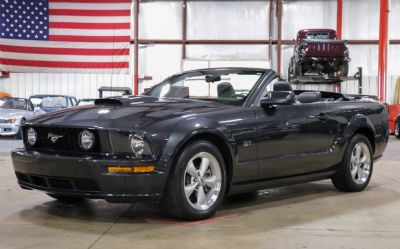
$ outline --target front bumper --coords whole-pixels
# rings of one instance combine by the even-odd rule
[[[12,124],[6,124],[2,123],[1,125],[0,123],[0,136],[12,136],[18,134],[20,127],[20,125]]]
[[[164,172],[159,171],[141,174],[137,173],[107,173],[107,167],[112,166],[143,166],[145,162],[105,158],[94,158],[91,156],[67,156],[56,154],[45,153],[23,149],[17,149],[12,152],[12,160],[15,172],[20,186],[25,189],[34,189],[43,191],[49,193],[96,199],[104,199],[110,202],[158,201],[161,199],[165,183],[165,176]]]

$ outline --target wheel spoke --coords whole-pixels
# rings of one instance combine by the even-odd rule
[[[193,161],[190,161],[187,167],[187,170],[186,170],[188,174],[189,174],[193,177],[197,177],[197,171],[193,163]]]
[[[206,186],[211,187],[209,188],[213,188],[217,185],[218,181],[217,177],[215,176],[211,176],[206,178],[205,177],[205,182]]]
[[[364,172],[362,168],[360,167],[358,167],[357,174],[359,183],[360,182],[362,182],[364,177]]]
[[[358,161],[361,157],[361,151],[362,149],[360,145],[358,143],[355,148],[356,152],[356,156],[355,154],[356,159],[358,159]]]
[[[204,191],[204,187],[200,187],[197,191],[197,205],[201,205],[205,204],[206,200],[206,196]]]
[[[188,197],[189,198],[193,193],[196,188],[196,186],[199,184],[195,182],[195,183],[190,184],[185,186],[184,189],[186,197]]]
[[[201,162],[199,171],[200,175],[200,176],[204,176],[210,165],[210,160],[207,158],[203,157],[202,159],[201,157]]]
[[[351,173],[351,174],[353,178],[354,180],[358,171],[358,168],[360,167],[356,166],[352,166]]]

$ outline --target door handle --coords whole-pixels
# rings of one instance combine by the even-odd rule
[[[331,117],[331,115],[323,114],[325,113],[321,113],[318,115],[313,115],[309,117],[311,118],[315,118],[320,120],[323,121],[329,120]]]

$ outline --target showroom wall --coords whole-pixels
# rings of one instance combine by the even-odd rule
[[[243,40],[254,39],[268,39],[269,30],[269,1],[226,1],[222,2],[204,1],[188,1],[188,14],[187,39],[239,39]],[[97,88],[104,85],[115,86],[133,86],[132,63],[130,75],[92,75],[68,74],[64,75],[54,74],[13,74],[7,79],[0,79],[0,91],[6,91],[15,96],[25,97],[37,93],[59,93],[75,95],[79,98],[97,96]],[[283,0],[283,39],[294,39],[297,31],[303,28],[336,28],[336,0]],[[140,39],[181,39],[182,15],[181,1],[142,1],[140,5]],[[139,46],[139,70],[140,76],[151,76],[153,80],[141,82],[139,92],[171,74],[178,72],[182,69],[182,50],[181,45],[161,45],[150,44]],[[344,0],[343,13],[343,39],[378,39],[379,29],[379,1],[373,0]],[[194,60],[233,60],[268,61],[268,45],[187,45],[187,59]],[[350,65],[350,74],[355,73],[356,67],[362,66],[364,75],[363,94],[377,94],[377,71],[378,45],[349,45],[352,61]],[[400,45],[390,45],[388,64],[389,88],[393,89],[394,82],[400,74],[400,67],[398,61],[400,54]],[[400,31],[395,20],[400,14],[400,1],[391,1],[390,24],[390,39],[400,39]],[[282,49],[282,66],[281,71],[285,75],[287,71],[288,62],[292,53],[293,46],[285,45]],[[342,84],[343,92],[357,93],[356,81]],[[276,67],[276,48],[273,53],[272,67]],[[274,21],[273,38],[276,39],[276,18]],[[391,101],[392,97],[389,93],[387,101]]]

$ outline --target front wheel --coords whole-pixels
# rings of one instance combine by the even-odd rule
[[[185,147],[178,157],[177,163],[175,168],[171,170],[171,176],[169,180],[163,202],[166,207],[167,212],[171,215],[177,218],[189,220],[196,220],[209,218],[214,215],[218,207],[223,200],[226,187],[226,175],[225,164],[222,156],[217,147],[208,141],[201,140],[192,143]]]
[[[360,134],[356,134],[351,140],[348,146],[343,160],[338,167],[338,171],[336,173],[332,178],[332,182],[336,188],[342,191],[352,192],[356,192],[361,191],[365,189],[369,183],[372,174],[373,168],[373,154],[371,146],[369,140],[365,136]]]
[[[395,124],[394,133],[396,138],[400,139],[400,119],[398,119]]]

